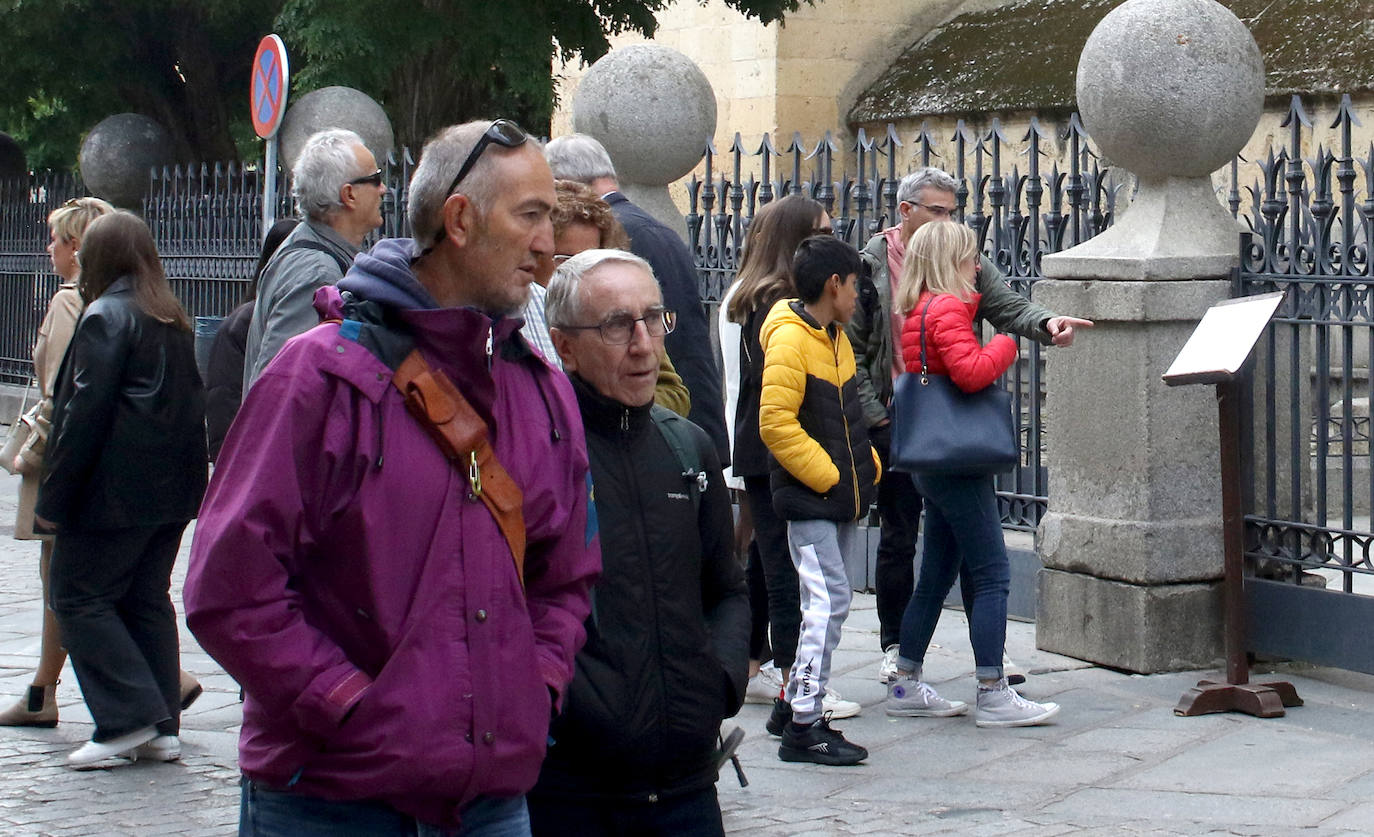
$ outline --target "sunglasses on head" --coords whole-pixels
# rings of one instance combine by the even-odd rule
[[[520,127],[510,120],[498,119],[489,126],[467,157],[446,191],[446,196],[452,194],[464,178],[476,164],[484,150],[493,143],[506,148],[516,148],[522,145],[528,140],[528,136]]]
[[[348,185],[356,185],[369,184],[375,186],[381,186],[383,179],[383,171],[379,168],[374,172],[364,176],[358,177],[348,181]]]

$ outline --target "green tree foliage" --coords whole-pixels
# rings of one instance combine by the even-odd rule
[[[552,59],[595,61],[609,49],[608,36],[629,32],[653,35],[656,15],[673,0],[288,0],[278,21],[284,38],[305,59],[299,82],[308,89],[331,83],[351,85],[380,96],[396,131],[398,143],[416,148],[438,128],[463,120],[499,114],[514,117],[534,131],[546,131],[554,103]],[[727,0],[730,7],[768,23],[799,7],[798,0]]]
[[[551,68],[554,57],[592,61],[608,51],[607,36],[632,31],[652,35],[655,15],[673,0],[8,0],[0,5],[0,30],[6,34],[7,60],[0,62],[0,127],[21,143],[33,168],[73,166],[82,134],[109,114],[128,111],[149,115],[170,130],[179,160],[232,160],[253,147],[248,111],[250,64],[259,38],[275,29],[284,39],[291,57],[293,97],[324,85],[353,85],[380,100],[393,122],[399,143],[416,147],[440,126],[492,114],[514,116],[535,131],[545,130],[555,101]],[[768,23],[797,8],[799,0],[726,0],[734,9]]]
[[[0,7],[0,31],[5,32],[7,56],[0,63],[0,125],[25,147],[31,167],[72,167],[82,135],[108,114],[130,111],[151,116],[170,131],[180,160],[236,158],[233,124],[246,122],[249,68],[256,43],[279,9],[282,0],[11,0]]]

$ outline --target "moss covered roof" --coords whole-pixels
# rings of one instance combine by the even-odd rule
[[[1026,0],[958,15],[905,50],[887,71],[860,95],[849,115],[851,123],[880,122],[932,115],[1005,111],[1071,109],[1075,106],[1075,74],[1080,51],[1096,24],[1123,0]],[[1269,95],[1355,93],[1374,89],[1374,0],[1221,0],[1252,30],[1266,64],[1266,88]]]

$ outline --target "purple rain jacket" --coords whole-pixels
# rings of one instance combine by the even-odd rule
[[[381,305],[408,328],[429,364],[447,374],[491,428],[495,452],[522,490],[527,545],[523,595],[509,548],[485,505],[469,495],[468,473],[451,465],[405,407],[387,366],[350,336],[352,324],[325,323],[289,341],[248,394],[224,444],[197,523],[184,595],[187,623],[201,644],[246,690],[238,759],[245,776],[270,788],[336,800],[377,799],[423,821],[452,828],[460,823],[460,808],[480,795],[511,796],[528,792],[539,774],[552,710],[573,676],[574,657],[584,642],[590,587],[601,568],[594,513],[589,517],[588,461],[578,408],[568,380],[527,349],[514,318],[491,319],[474,309],[439,309],[408,268],[412,241],[391,238],[360,257],[338,288],[320,289],[316,304],[326,318],[341,316],[340,290]]]

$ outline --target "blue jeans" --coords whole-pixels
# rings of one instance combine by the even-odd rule
[[[530,824],[525,798],[479,797],[462,810],[462,826],[455,832],[423,823],[382,803],[374,801],[333,801],[293,793],[270,790],[244,779],[242,783],[239,837],[399,837],[530,837]]]
[[[534,834],[547,837],[724,837],[722,818],[715,786],[680,796],[671,796],[652,803],[644,802],[613,801],[589,797],[580,799],[532,795],[529,802]]]
[[[968,614],[970,639],[974,650],[977,677],[983,681],[1002,677],[1009,585],[1009,565],[992,478],[925,475],[915,475],[915,484],[925,500],[926,528],[920,578],[902,619],[899,658],[899,668],[916,670],[918,678],[945,599],[963,565],[972,583],[972,608]]]

